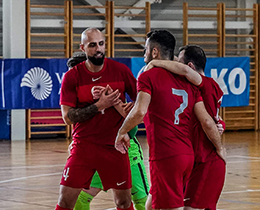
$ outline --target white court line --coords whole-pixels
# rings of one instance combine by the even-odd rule
[[[260,157],[244,156],[236,155],[232,156],[228,156],[230,159],[230,157],[233,158],[233,157],[236,158],[242,158],[251,159],[255,159],[260,160]]]
[[[58,172],[56,173],[46,174],[42,174],[31,176],[29,176],[17,178],[6,180],[0,181],[0,184],[10,182],[16,181],[23,180],[31,178],[35,178],[47,176],[60,175],[62,175],[62,172]]]
[[[230,191],[220,193],[222,194],[232,194],[241,193],[254,192],[260,192],[260,189],[255,190],[249,189],[245,190],[239,191]]]
[[[260,160],[246,160],[242,161],[227,161],[227,164],[234,163],[243,163],[256,162],[260,162]]]
[[[17,166],[11,167],[13,166],[4,167],[0,167],[1,170],[10,169],[19,169],[34,168],[48,168],[53,167],[64,166],[64,164],[59,164],[55,165],[44,165],[30,166]]]

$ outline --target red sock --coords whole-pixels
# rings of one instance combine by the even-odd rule
[[[126,209],[122,209],[117,207],[117,210],[134,210],[133,204],[132,201],[130,207]]]
[[[61,207],[57,204],[55,210],[73,210],[71,209]]]

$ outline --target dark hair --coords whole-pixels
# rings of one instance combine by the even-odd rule
[[[174,51],[176,42],[175,38],[169,31],[165,30],[153,30],[155,31],[151,31],[147,34],[147,38],[149,38],[149,42],[151,45],[151,49],[154,47],[158,47],[160,51],[161,56],[168,59],[173,60],[174,56]]]
[[[184,64],[189,64],[187,63],[192,62],[195,67],[197,71],[202,71],[203,73],[205,68],[206,62],[206,56],[204,51],[200,46],[194,45],[187,45],[182,47],[179,49],[179,53],[180,52],[184,50],[185,50],[184,55]]]
[[[80,63],[86,60],[87,60],[86,54],[83,52],[75,52],[72,57],[68,59],[67,64],[68,67],[71,68]]]

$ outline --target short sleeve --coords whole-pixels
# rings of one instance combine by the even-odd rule
[[[151,80],[148,73],[150,72],[148,70],[147,72],[143,72],[138,78],[137,83],[137,92],[138,92],[142,91],[147,93],[151,95],[152,93],[152,87]]]
[[[77,105],[77,82],[75,73],[74,69],[72,69],[65,73],[63,80],[62,81],[60,96],[60,105],[65,105],[73,107],[76,107]]]
[[[195,103],[202,101],[203,101],[203,99],[199,90],[196,86],[195,89]]]

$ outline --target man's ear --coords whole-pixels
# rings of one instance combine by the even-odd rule
[[[191,61],[190,63],[189,61],[188,66],[194,70],[196,70],[196,69],[193,63]]]
[[[80,48],[84,53],[84,45],[82,44],[80,44]]]
[[[159,57],[159,52],[157,48],[155,46],[152,51],[152,58],[155,59]]]

